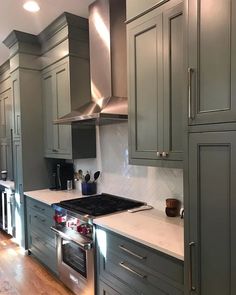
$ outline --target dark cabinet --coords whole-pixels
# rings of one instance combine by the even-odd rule
[[[128,38],[129,78],[129,151],[130,163],[133,164],[174,167],[181,167],[183,156],[183,97],[182,93],[183,89],[183,5],[177,1],[170,1],[167,6],[163,6],[152,11],[132,22],[127,26]]]
[[[236,46],[236,37],[235,33],[236,25],[236,5],[235,1],[226,0],[224,1],[204,0],[188,0],[188,37],[189,59],[188,63],[189,69],[189,125],[201,124],[222,123],[236,121],[236,102],[235,98],[236,92],[235,80],[236,72],[236,58],[235,54]]]
[[[97,289],[99,295],[109,294],[113,295],[122,294],[133,295],[137,294],[150,295],[154,294],[157,295],[167,294],[172,295],[183,295],[183,262],[173,257],[169,256],[124,237],[98,227],[96,232],[97,234]]]
[[[38,260],[48,267],[50,270],[56,274],[58,273],[57,262],[56,240],[56,236],[50,229],[51,226],[53,226],[54,222],[53,218],[54,214],[53,208],[48,205],[33,199],[26,197],[27,227],[27,239],[28,245],[27,249],[29,249],[30,253],[35,256]]]
[[[188,245],[188,252],[186,252],[186,265],[188,268],[188,273],[187,277],[190,278],[186,294],[217,295],[229,295],[236,294],[236,272],[235,274],[236,260],[235,248],[236,246],[236,225],[235,221],[236,203],[236,186],[234,178],[236,174],[236,131],[230,132],[214,132],[198,133],[189,135],[189,205],[187,226],[186,233],[189,232]]]

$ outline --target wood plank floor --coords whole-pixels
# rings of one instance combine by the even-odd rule
[[[71,292],[32,256],[25,255],[22,251],[16,244],[11,241],[11,237],[0,231],[0,295],[70,295],[74,294]]]

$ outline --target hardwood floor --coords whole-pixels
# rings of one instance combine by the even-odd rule
[[[72,293],[32,256],[25,255],[22,251],[16,244],[11,241],[11,237],[0,231],[0,295],[72,295]]]

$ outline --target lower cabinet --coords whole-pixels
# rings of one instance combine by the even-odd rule
[[[97,252],[97,293],[100,295],[114,294],[131,295],[135,294],[152,295],[161,295],[165,294],[174,295],[183,295],[184,285],[184,277],[183,262],[175,258],[169,256],[124,237],[98,227],[96,232]]]
[[[54,223],[53,219],[54,211],[50,206],[30,198],[26,197],[27,227],[27,234],[28,248],[29,252],[33,255],[53,272],[58,275],[57,261],[56,242],[56,237],[54,233],[49,229]]]

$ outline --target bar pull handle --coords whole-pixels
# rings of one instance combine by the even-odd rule
[[[192,108],[192,102],[193,104],[192,99],[192,75],[194,71],[193,69],[189,67],[188,70],[188,118],[192,120],[194,119],[194,116]]]
[[[142,256],[138,254],[137,254],[132,251],[128,249],[123,245],[119,245],[119,248],[125,252],[141,260],[147,259],[146,258],[146,256]]]
[[[140,278],[145,279],[148,277],[145,275],[143,275],[137,272],[128,266],[124,264],[126,263],[122,261],[122,262],[119,263],[120,266],[126,270],[134,274]]]
[[[191,242],[189,243],[190,251],[190,260],[189,273],[190,287],[191,291],[196,291],[196,288],[193,283],[193,246],[194,248],[196,244],[194,243],[196,242]]]

